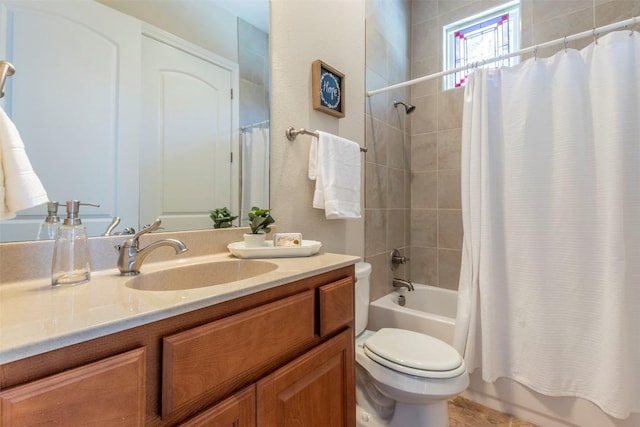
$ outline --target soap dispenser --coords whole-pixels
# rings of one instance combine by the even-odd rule
[[[37,236],[37,240],[51,240],[56,239],[57,231],[61,224],[58,215],[58,211],[59,203],[56,201],[50,201],[46,203],[47,209],[47,215],[43,222],[39,227]]]
[[[66,201],[67,217],[57,231],[52,262],[52,286],[67,285],[73,285],[87,282],[90,278],[90,258],[87,232],[79,217],[79,209],[80,205],[85,205],[99,207],[99,205],[91,203],[84,203],[77,200]]]

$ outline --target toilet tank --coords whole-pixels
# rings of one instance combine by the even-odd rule
[[[355,334],[356,336],[365,330],[368,322],[369,303],[370,295],[370,284],[371,264],[363,262],[355,263],[355,274],[356,278],[355,289]]]

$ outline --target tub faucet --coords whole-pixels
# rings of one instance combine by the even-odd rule
[[[407,280],[399,278],[394,278],[392,282],[394,288],[405,288],[409,291],[413,291],[414,287],[411,281],[412,280]]]
[[[144,228],[132,237],[128,238],[122,245],[116,245],[115,248],[119,251],[118,266],[121,275],[130,276],[140,274],[140,268],[145,258],[154,250],[162,246],[170,246],[174,248],[177,255],[188,250],[185,244],[179,240],[173,239],[165,239],[156,241],[139,250],[139,237],[144,234],[149,233],[158,229],[161,223],[161,219],[156,219],[154,223]]]

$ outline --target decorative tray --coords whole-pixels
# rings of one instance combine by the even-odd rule
[[[266,246],[250,247],[246,247],[244,241],[230,243],[227,247],[232,255],[241,258],[273,258],[296,257],[306,257],[315,254],[320,250],[322,243],[317,241],[309,240],[302,240],[301,246],[274,246],[272,241],[265,242]]]

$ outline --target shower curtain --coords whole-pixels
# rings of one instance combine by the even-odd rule
[[[248,225],[247,218],[249,210],[254,206],[265,208],[269,208],[269,128],[261,128],[255,127],[249,132],[241,132],[242,156],[242,167],[241,220],[243,225]]]
[[[631,412],[640,412],[640,33],[625,31],[607,34],[583,50],[562,50],[552,57],[531,59],[513,68],[476,70],[466,87],[464,99],[462,161],[463,249],[456,328],[454,344],[463,355],[470,371],[481,367],[483,380],[492,382],[501,377],[510,378],[546,395],[579,397],[590,400],[611,416],[624,419]]]

